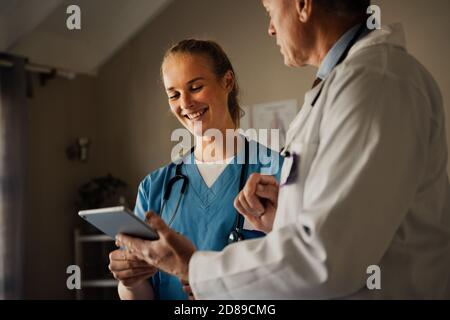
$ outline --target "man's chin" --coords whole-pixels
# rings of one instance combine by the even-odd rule
[[[303,61],[296,61],[296,60],[285,57],[284,62],[284,63],[287,67],[294,68],[305,67],[309,65],[309,64]]]
[[[286,66],[292,68],[297,67],[298,65],[294,63],[290,60],[289,59],[285,59],[284,63],[285,65]]]
[[[284,59],[284,62],[285,66],[290,67],[295,67],[297,66],[293,60],[289,56],[283,55]]]

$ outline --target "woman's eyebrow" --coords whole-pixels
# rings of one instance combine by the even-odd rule
[[[191,84],[199,80],[203,80],[206,79],[202,77],[198,77],[196,78],[195,78],[187,82],[187,84]]]
[[[187,82],[188,85],[193,83],[199,80],[205,80],[205,78],[203,77],[198,77],[196,78],[195,78]],[[174,87],[170,87],[165,90],[167,91],[172,91],[176,89]]]

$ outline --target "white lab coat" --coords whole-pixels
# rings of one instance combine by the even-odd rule
[[[292,123],[287,134],[287,145],[290,152],[301,156],[297,182],[280,188],[278,208],[273,231],[262,239],[246,241],[229,246],[221,252],[195,252],[189,266],[189,278],[192,289],[197,299],[287,299],[380,298],[385,299],[450,298],[450,188],[446,171],[447,151],[443,104],[439,90],[431,76],[405,49],[404,34],[401,25],[392,25],[373,32],[356,43],[343,63],[337,67],[321,85],[306,93],[304,106]],[[378,265],[381,269],[381,290],[368,290],[367,284],[369,265]],[[286,158],[282,170],[281,182],[285,182],[292,169],[292,158]],[[321,88],[322,92],[313,109],[310,103]]]

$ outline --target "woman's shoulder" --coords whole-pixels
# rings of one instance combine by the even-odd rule
[[[172,176],[172,172],[174,172],[176,165],[177,164],[170,162],[172,163],[170,163],[159,168],[149,173],[145,176],[141,182],[141,186],[148,188],[151,184],[153,184],[164,181],[168,177]]]
[[[279,156],[279,152],[276,151],[272,149],[261,143],[254,140],[250,140],[249,143],[251,149],[252,145],[259,150],[261,150],[261,152],[265,152],[269,155],[274,156],[272,157]]]
[[[260,173],[270,175],[278,175],[281,169],[283,162],[283,158],[280,153],[268,147],[263,144],[253,140],[249,141],[249,156],[250,164],[255,164],[258,168]]]
[[[135,208],[134,213],[142,219],[146,218],[145,217],[145,213],[149,211],[159,212],[160,211],[162,192],[161,192],[166,184],[167,179],[170,179],[173,164],[168,164],[153,171],[148,174],[142,180],[139,185],[137,199]]]
[[[265,158],[269,158],[273,160],[278,160],[283,158],[278,151],[272,149],[261,143],[254,140],[250,140],[249,143],[249,149],[250,156],[256,157],[252,160],[259,163],[264,162]]]
[[[193,162],[193,157],[191,152],[187,152],[179,157],[172,159],[173,161],[151,172],[142,180],[141,185],[148,185],[160,183],[161,184],[173,177],[175,174],[177,165],[181,163],[185,164],[189,164]]]

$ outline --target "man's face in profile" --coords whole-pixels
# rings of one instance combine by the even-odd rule
[[[310,51],[312,41],[307,40],[311,38],[308,31],[310,28],[308,19],[305,23],[300,21],[300,11],[305,9],[305,2],[301,2],[294,0],[262,0],[262,4],[267,12],[270,19],[268,29],[269,36],[276,37],[276,44],[280,47],[280,51],[284,58],[284,62],[286,66],[294,67],[298,67],[307,65],[309,61]]]

